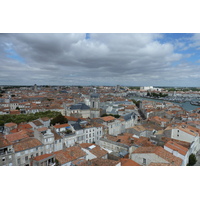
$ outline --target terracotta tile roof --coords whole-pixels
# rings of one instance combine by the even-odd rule
[[[79,119],[71,116],[65,116],[66,119],[68,119],[68,121],[75,121],[75,122]]]
[[[150,118],[151,121],[164,122],[169,122],[170,120],[166,118],[162,118],[158,116],[155,116]]]
[[[185,156],[188,151],[188,149],[180,145],[175,142],[171,141],[169,141],[164,145],[167,147],[175,151],[176,151],[181,154]]]
[[[57,131],[52,130],[51,131],[54,135],[54,140],[58,140],[63,138],[55,132]]]
[[[43,125],[39,120],[35,120],[31,122],[33,123],[37,126],[42,126]]]
[[[26,138],[22,140],[21,141],[14,144],[13,146],[15,150],[15,152],[23,151],[29,149],[33,148],[44,145],[37,139],[35,138]]]
[[[56,128],[60,128],[69,127],[70,125],[66,123],[65,124],[55,125],[53,126]]]
[[[6,123],[5,126],[7,127],[18,126],[16,125],[18,124],[14,123],[10,122],[12,123]]]
[[[168,163],[158,163],[152,162],[147,166],[174,166],[172,164]]]
[[[120,161],[121,162],[121,166],[141,166],[141,165],[134,161],[130,159],[125,158],[121,158]]]
[[[34,159],[32,160],[40,161],[44,159],[49,159],[47,158],[51,157],[55,155],[52,153],[48,154],[44,154],[39,156],[34,157]]]
[[[147,129],[143,126],[141,125],[138,125],[131,127],[132,128],[139,132],[145,131]]]
[[[27,136],[27,131],[25,130],[21,130],[21,131],[7,135],[5,136],[8,141],[12,143],[16,141],[21,140],[25,138],[29,138],[28,134]]]
[[[12,115],[19,115],[20,113],[20,111],[18,110],[11,110],[10,113]]]
[[[46,131],[48,128],[46,127],[41,127],[43,128],[38,128],[37,131],[40,132]]]
[[[19,132],[19,129],[17,128],[13,129],[9,132],[11,133],[15,133]]]
[[[139,146],[156,146],[150,142],[149,139],[150,138],[145,137],[141,137],[139,138],[134,138],[134,144],[138,145]]]
[[[108,159],[96,158],[88,161],[82,162],[77,166],[115,166],[120,163],[120,161],[110,160]]]
[[[100,158],[106,155],[107,153],[108,155],[108,152],[100,147],[100,146],[95,144],[89,143],[84,143],[80,144],[81,147],[86,149],[88,150],[94,155],[98,158]],[[90,147],[91,146],[94,145],[95,147],[91,149],[87,149]]]
[[[19,124],[18,127],[20,129],[32,129],[33,127],[29,124]]]
[[[82,149],[81,151],[81,147],[77,146],[72,146],[74,147],[65,148],[67,149],[55,152],[53,153],[56,155],[56,159],[58,160],[61,165],[66,163],[77,159],[82,157],[86,156],[86,154]]]
[[[179,140],[166,137],[162,137],[161,140],[162,141],[165,143],[168,141],[173,141],[182,146],[188,149],[189,149],[191,144],[188,142],[183,141]]]
[[[136,153],[139,154],[137,153],[142,153],[146,154],[147,153],[151,153],[155,154],[164,159],[170,163],[174,163],[172,164],[180,166],[182,163],[182,159],[179,158],[170,153],[160,146],[155,146],[153,147],[140,147],[135,150],[132,154]]]
[[[47,121],[51,119],[47,117],[46,117],[41,118],[42,121]]]
[[[102,120],[106,122],[111,121],[117,119],[115,117],[111,116],[104,116],[106,117],[101,117]]]
[[[6,147],[12,145],[9,141],[2,136],[0,136],[0,148]]]

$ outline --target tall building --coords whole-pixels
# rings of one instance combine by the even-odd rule
[[[35,83],[33,88],[35,92],[36,90],[37,92],[37,85]]]
[[[92,93],[90,96],[90,106],[91,114],[91,118],[96,118],[100,117],[100,95],[97,93]]]

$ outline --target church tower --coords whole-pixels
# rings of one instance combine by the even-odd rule
[[[96,93],[92,93],[90,96],[90,106],[91,114],[91,118],[96,118],[100,117],[100,95]]]

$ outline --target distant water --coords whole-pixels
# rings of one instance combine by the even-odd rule
[[[190,102],[180,103],[170,102],[176,104],[177,104],[183,108],[184,110],[189,111],[196,110],[194,109],[200,108],[200,106],[195,106],[190,104]],[[163,100],[151,99],[139,97],[131,97],[131,99],[139,100],[137,99],[144,100],[148,100],[152,101],[163,102]]]

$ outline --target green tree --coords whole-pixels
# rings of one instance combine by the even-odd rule
[[[55,125],[57,123],[63,124],[68,123],[68,120],[61,114],[59,114],[59,115],[52,119],[51,121],[51,125]]]
[[[60,164],[58,160],[56,158],[55,160],[55,166],[60,166]]]
[[[187,165],[188,166],[192,166],[196,164],[197,160],[195,154],[191,154],[189,157],[189,161]]]

